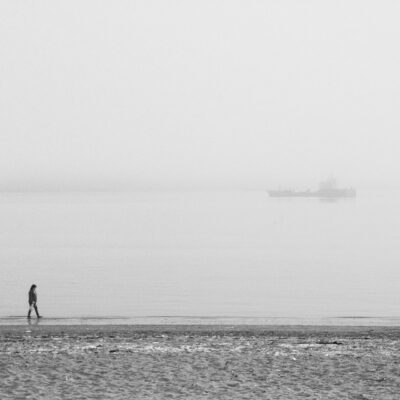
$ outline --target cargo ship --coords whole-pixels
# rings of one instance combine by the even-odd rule
[[[323,198],[329,199],[342,198],[351,198],[356,197],[356,190],[353,188],[338,188],[336,185],[336,180],[330,177],[329,179],[320,183],[318,190],[313,191],[309,189],[304,191],[286,190],[267,190],[270,197],[300,197]]]

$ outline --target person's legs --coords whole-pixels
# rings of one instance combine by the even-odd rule
[[[29,307],[28,314],[27,318],[31,318],[31,314],[33,306],[32,308],[32,304],[30,304]]]
[[[34,308],[37,316],[39,318],[40,317],[38,309],[36,304],[34,304]]]

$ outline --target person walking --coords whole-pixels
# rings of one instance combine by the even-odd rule
[[[29,299],[28,298],[29,304],[29,309],[27,318],[30,319],[32,310],[33,309],[35,310],[37,317],[37,318],[41,318],[37,306],[37,298],[36,287],[38,287],[34,284],[30,287],[29,294],[28,293]]]

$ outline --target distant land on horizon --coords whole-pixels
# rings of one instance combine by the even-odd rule
[[[77,192],[124,192],[147,191],[209,191],[230,190],[237,191],[281,189],[300,190],[312,189],[318,185],[318,181],[306,183],[298,182],[294,183],[283,180],[280,182],[251,182],[247,183],[241,182],[206,182],[202,181],[184,182],[143,182],[120,182],[106,181],[102,182],[96,181],[88,182],[55,182],[35,183],[15,182],[0,183],[0,193],[16,193]],[[374,182],[352,183],[347,182],[341,186],[349,185],[359,190],[400,190],[400,184],[376,183]]]

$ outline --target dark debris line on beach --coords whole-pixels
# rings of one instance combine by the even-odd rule
[[[125,327],[121,326],[93,327],[40,326],[36,327],[0,327],[0,398],[69,398],[73,399],[96,398],[190,398],[231,398],[296,399],[302,397],[332,399],[398,399],[400,383],[400,328],[374,328],[260,327],[254,329],[247,327]]]

